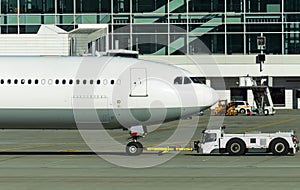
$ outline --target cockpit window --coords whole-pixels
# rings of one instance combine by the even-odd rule
[[[194,82],[192,83],[196,83],[203,84],[203,83],[199,77],[190,77],[190,79]]]
[[[191,84],[192,83],[190,79],[188,77],[184,77],[184,84]]]
[[[176,77],[174,80],[174,84],[191,84],[192,82],[190,78],[188,77],[183,77],[179,76],[181,77]]]
[[[174,80],[174,84],[182,84],[182,77],[176,77]]]

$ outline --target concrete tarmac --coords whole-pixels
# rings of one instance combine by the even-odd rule
[[[37,189],[60,189],[64,190],[69,189],[75,190],[84,189],[190,189],[262,189],[266,190],[299,189],[300,185],[300,152],[293,156],[274,156],[266,154],[255,154],[244,156],[237,156],[217,155],[205,156],[190,152],[182,152],[166,162],[153,167],[137,169],[121,167],[110,163],[101,158],[101,154],[112,154],[125,161],[134,158],[126,156],[123,152],[113,152],[109,150],[103,150],[98,157],[86,144],[77,130],[1,130],[0,135],[0,190]],[[225,117],[224,123],[227,127],[227,132],[241,133],[248,131],[259,131],[268,132],[296,130],[300,132],[300,110],[278,110],[275,116],[231,116]],[[158,129],[152,132],[142,141],[145,146],[150,146],[158,144],[170,136],[176,128],[178,122],[164,124]],[[188,128],[191,123],[198,122],[198,127],[192,140],[200,139],[202,130],[209,124],[213,126],[214,122],[209,120],[222,120],[222,118],[211,116],[206,112],[204,116],[195,116],[191,119],[182,121],[181,125]],[[126,143],[127,132],[119,130],[107,131],[114,139],[122,143]],[[147,160],[149,156],[155,160],[159,156],[154,152],[145,152],[140,158]],[[159,157],[161,158],[175,153],[171,152]]]

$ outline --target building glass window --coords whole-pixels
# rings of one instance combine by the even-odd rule
[[[43,9],[42,4],[43,6],[43,2],[42,0],[38,1],[26,0],[20,0],[20,13],[43,13]]]
[[[275,87],[271,88],[270,87],[270,91],[272,99],[273,102],[275,107],[284,107],[285,105],[285,99],[286,101],[285,92],[285,88]]]
[[[136,13],[152,12],[155,13],[167,13],[168,11],[168,1],[166,0],[146,0],[148,1],[142,0],[133,0],[132,2],[133,12]]]
[[[100,5],[99,9],[101,13],[110,13],[111,11],[111,1],[105,0],[100,0],[100,4],[99,7]]]
[[[113,26],[114,33],[130,33],[130,25],[126,24],[117,24]]]
[[[187,1],[183,0],[179,1],[178,0],[176,1],[170,1],[169,5],[169,9],[170,13],[186,13],[187,11]]]
[[[284,11],[287,12],[300,12],[300,1],[298,0],[284,0]]]
[[[265,37],[266,35],[266,49],[264,52],[267,54],[281,54],[282,52],[282,38],[281,34],[264,34]],[[257,36],[260,36],[260,33],[256,33],[258,34],[247,34],[246,37],[247,38],[246,41],[247,41],[246,50],[247,54],[260,53],[260,50],[257,49]]]
[[[76,0],[76,12],[79,13],[110,13],[111,11],[111,1],[109,0],[89,0],[87,4],[86,0]]]
[[[114,49],[129,49],[130,47],[130,36],[129,34],[127,35],[114,35]]]
[[[8,14],[14,14],[18,13],[18,9],[17,0],[1,0],[1,13]]]
[[[57,10],[58,8],[57,12],[60,13],[74,13],[74,4],[73,2],[75,1],[71,0],[57,0],[57,8],[58,6]]]
[[[99,13],[102,11],[100,10],[103,5],[101,4],[104,3],[100,0],[89,0],[88,3],[84,0],[76,0],[76,12],[79,13]],[[106,1],[109,2],[111,1]]]
[[[36,34],[38,31],[40,27],[40,25],[20,25],[20,34]]]
[[[40,1],[34,0],[20,0],[20,13],[54,13],[55,11],[55,5],[54,0],[38,0]]]
[[[225,12],[225,5],[224,0],[191,0],[189,3],[189,12]]]
[[[228,54],[239,53],[244,53],[244,35],[242,34],[231,34],[227,35],[227,52]]]
[[[170,50],[169,54],[174,55],[185,55],[187,52],[187,45],[186,47],[187,42],[187,38],[186,34],[171,34],[170,37],[169,52]]]
[[[139,50],[140,54],[150,54],[163,55],[167,55],[168,53],[168,35],[166,34],[136,34],[138,35],[133,35],[133,49],[138,50]]]
[[[285,47],[284,53],[287,54],[300,54],[300,33],[298,32],[288,32],[290,33],[285,33],[284,35],[284,39],[285,43],[284,41],[285,46],[284,49]],[[298,28],[299,30],[299,27]]]
[[[224,19],[225,15],[221,14],[211,14],[213,15],[208,15],[206,16],[202,15],[198,15],[190,16],[189,21],[190,19],[189,31],[194,33],[198,33],[217,32],[223,32],[225,31],[225,27],[223,24]],[[206,23],[209,22],[209,24]]]
[[[259,0],[261,1],[246,0],[246,12],[281,12],[281,4],[282,0]]]
[[[133,33],[167,33],[168,31],[168,25],[166,24],[134,24],[133,23],[132,28]],[[182,29],[181,32],[183,31]]]
[[[243,0],[226,0],[227,2],[227,11],[230,12],[243,12]]]
[[[19,31],[18,30],[17,26],[1,26],[1,34],[15,34]]]
[[[114,13],[129,13],[130,9],[130,1],[132,0],[113,0]]]
[[[221,53],[225,53],[225,38],[224,34],[211,34],[207,33],[209,34],[197,34],[189,36],[189,50],[190,54],[202,54]]]

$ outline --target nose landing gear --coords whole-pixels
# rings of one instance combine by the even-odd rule
[[[129,142],[126,146],[126,151],[127,155],[132,156],[136,156],[142,154],[143,150],[143,145],[139,142],[138,141],[139,138],[142,138],[146,136],[147,130],[145,126],[141,126],[142,125],[138,126],[134,126],[130,128],[130,136],[132,136],[128,139],[132,142]]]

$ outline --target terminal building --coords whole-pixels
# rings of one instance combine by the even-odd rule
[[[78,56],[86,54],[95,55],[95,52],[104,52],[110,49],[118,49],[139,50],[141,58],[170,63],[186,69],[198,76],[203,77],[204,82],[219,91],[222,99],[249,100],[250,96],[248,90],[238,88],[241,77],[249,75],[260,81],[264,81],[264,85],[270,86],[274,104],[277,108],[300,109],[300,0],[146,0],[39,0],[1,0],[0,9],[0,55],[39,55]],[[256,56],[261,53],[257,45],[258,36],[264,36],[266,40],[266,45],[263,53],[267,55],[261,72],[260,65],[256,63]],[[225,86],[220,84],[220,80],[225,81]]]

